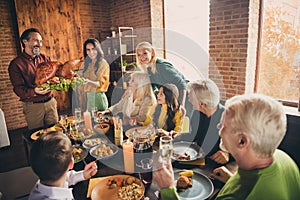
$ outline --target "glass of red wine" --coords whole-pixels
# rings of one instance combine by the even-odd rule
[[[139,133],[135,132],[133,134],[133,141],[135,157],[135,161],[137,168],[138,175],[140,179],[144,184],[146,186],[150,185],[152,182],[152,167],[153,163],[152,156],[153,151],[152,146],[150,140],[150,136],[147,132],[143,133]]]
[[[152,173],[153,159],[149,158],[145,158],[140,161],[140,165],[137,164],[137,166],[141,168],[141,170],[139,174],[139,177],[140,179],[146,186],[151,184],[152,182]]]

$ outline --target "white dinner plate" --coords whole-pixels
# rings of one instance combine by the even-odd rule
[[[173,160],[183,162],[188,161],[192,161],[205,156],[205,154],[201,147],[199,146],[195,143],[183,141],[179,141],[181,142],[175,142],[173,145],[173,154],[172,158]],[[179,159],[178,156],[174,156],[177,155],[183,155],[186,154],[190,156],[190,158],[188,159]]]

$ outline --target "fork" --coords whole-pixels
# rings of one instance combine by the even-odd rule
[[[79,154],[80,159],[82,160],[85,165],[87,165],[87,161],[86,163],[84,156],[83,158],[82,154]]]

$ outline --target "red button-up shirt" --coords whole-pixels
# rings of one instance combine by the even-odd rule
[[[52,96],[51,92],[44,95],[35,94],[34,89],[37,86],[34,84],[36,73],[36,69],[38,64],[46,61],[50,61],[51,60],[48,56],[41,54],[33,58],[29,55],[27,53],[23,52],[23,53],[10,62],[8,70],[9,72],[11,82],[13,86],[13,89],[17,96],[20,97],[20,101],[27,102],[37,102],[42,101],[46,99],[48,99]]]

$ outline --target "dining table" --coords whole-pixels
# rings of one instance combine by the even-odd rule
[[[86,163],[96,161],[98,168],[97,173],[90,179],[95,179],[100,177],[104,177],[103,178],[115,175],[130,175],[140,179],[139,173],[135,173],[127,174],[124,171],[124,159],[123,155],[122,146],[118,146],[119,151],[108,159],[98,160],[88,153],[84,160],[86,162],[80,161],[74,164],[74,168],[72,168],[76,171],[83,170]],[[195,173],[201,174],[209,179],[213,186],[213,191],[207,199],[214,199],[221,188],[223,187],[224,183],[210,177],[210,175],[215,168],[221,166],[208,158],[204,158],[204,163],[200,164],[191,164],[187,162],[173,161],[172,164],[174,172],[177,172],[185,170],[191,170]],[[91,199],[90,195],[88,196],[89,185],[91,180],[89,179],[77,183],[76,185],[71,186],[73,189],[73,194],[75,199],[86,200]],[[154,200],[159,199],[159,188],[154,179],[151,184],[145,186],[145,190],[144,195],[142,199],[147,199]],[[106,134],[100,133],[102,138],[106,138],[109,142],[114,143],[114,129],[113,124],[110,124],[110,128]],[[35,141],[31,139],[31,135],[38,129],[28,130],[25,134],[24,132],[23,138],[29,146]],[[158,154],[158,150],[159,142],[157,137],[153,145],[153,155]],[[227,164],[227,167],[233,171],[236,169],[236,164],[233,162]],[[83,140],[82,142],[75,141],[75,145],[82,145]],[[97,137],[97,133],[95,133],[94,137]],[[124,133],[124,139],[126,139],[126,135]]]

